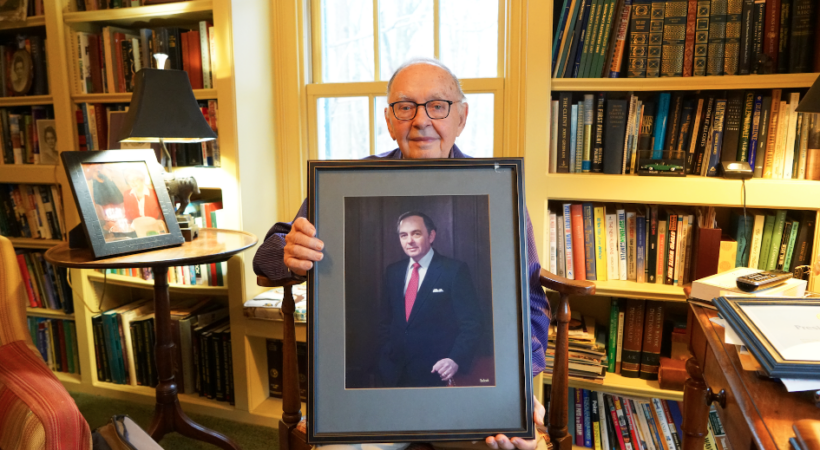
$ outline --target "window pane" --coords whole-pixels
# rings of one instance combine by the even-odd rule
[[[341,82],[374,81],[374,62],[373,5],[372,0],[321,0],[322,70],[323,82]]]
[[[440,0],[440,59],[446,65],[460,78],[497,77],[498,57],[498,0]]]
[[[341,97],[339,98],[318,98],[317,103],[318,159],[360,159],[370,154],[369,127],[368,97]]]
[[[384,81],[389,80],[395,69],[408,59],[415,57],[434,57],[433,0],[384,0],[379,2],[380,60],[380,79]]]
[[[474,157],[493,157],[494,121],[494,94],[490,93],[477,93],[475,94],[466,94],[469,111],[466,125],[462,133],[456,140],[456,145],[465,153]]]
[[[393,150],[399,146],[395,142],[390,136],[384,115],[384,110],[387,106],[387,96],[378,96],[380,97],[375,97],[374,102],[375,111],[374,115],[375,125],[375,153],[378,154]]]

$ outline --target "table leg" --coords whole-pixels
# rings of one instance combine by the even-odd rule
[[[227,436],[201,426],[185,415],[178,400],[178,388],[174,378],[173,365],[175,345],[172,336],[168,285],[167,278],[168,266],[153,267],[155,306],[155,344],[156,364],[159,382],[156,389],[156,404],[154,416],[148,432],[154,440],[158,442],[168,433],[175,431],[187,437],[210,443],[225,449],[239,450],[239,446]]]
[[[684,390],[684,405],[682,429],[684,434],[683,439],[683,450],[702,450],[707,432],[707,424],[709,412],[709,407],[706,402],[706,395],[707,387],[703,378],[703,372],[696,359],[692,356],[686,363],[686,369],[689,376],[685,383]]]

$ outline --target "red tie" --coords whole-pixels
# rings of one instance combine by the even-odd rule
[[[416,298],[419,282],[419,276],[418,269],[420,266],[419,262],[412,265],[413,269],[405,294],[406,320],[408,321]]]

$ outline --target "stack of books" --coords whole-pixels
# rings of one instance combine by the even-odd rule
[[[67,314],[72,314],[74,310],[72,289],[68,281],[68,270],[63,267],[55,267],[45,260],[44,252],[17,250],[16,255],[27,299],[31,308],[40,308],[54,310],[61,310]]]
[[[596,327],[595,319],[590,316],[583,316],[577,312],[573,312],[569,327],[569,336],[568,341],[569,349],[568,356],[569,374],[570,378],[602,383],[608,364],[606,330],[602,327]],[[546,353],[546,364],[545,373],[552,374],[555,354],[556,325],[552,324],[550,328],[548,347]]]
[[[674,173],[718,177],[720,162],[748,162],[753,169],[755,178],[820,180],[820,119],[817,114],[800,113],[795,110],[801,98],[800,92],[784,92],[780,89],[762,91],[748,90],[631,94],[604,93],[586,94],[560,93],[552,102],[550,169],[553,173],[578,173],[639,174],[649,160],[675,160]]]
[[[554,78],[588,78],[713,76],[779,73],[800,73],[817,71],[818,57],[815,46],[815,32],[817,25],[817,2],[813,0],[773,0],[765,1],[743,0],[565,0],[554,2],[552,64]]]
[[[9,237],[32,238],[61,240],[66,233],[59,186],[53,185],[0,184],[0,234]]]

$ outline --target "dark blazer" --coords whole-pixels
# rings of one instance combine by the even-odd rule
[[[407,258],[388,266],[385,276],[379,331],[380,340],[383,344],[379,361],[379,369],[382,383],[385,387],[408,386],[440,386],[444,385],[437,373],[431,373],[434,364],[444,358],[450,358],[458,364],[460,373],[469,370],[481,330],[481,313],[468,266],[464,263],[444,256],[436,251],[420,287],[408,322],[405,317],[404,285],[409,262]]]

